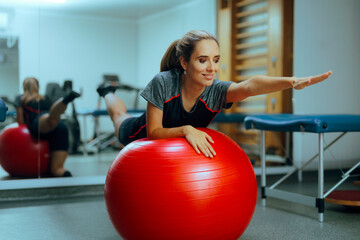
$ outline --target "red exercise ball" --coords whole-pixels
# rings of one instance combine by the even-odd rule
[[[49,157],[49,146],[47,141],[41,140],[39,141],[33,138],[26,125],[11,124],[6,128],[3,131],[0,136],[0,164],[6,172],[13,176],[22,177],[36,177],[47,172],[48,171]]]
[[[257,193],[256,179],[253,168],[245,152],[231,139],[225,135],[214,130],[200,128],[211,136],[214,141],[213,147],[217,155],[211,159],[196,153],[189,143],[183,138],[152,140],[143,139],[135,141],[127,146],[119,153],[109,169],[105,184],[105,200],[108,213],[115,228],[124,239],[131,240],[147,239],[166,240],[212,240],[225,240],[236,239],[241,236],[249,224],[255,209]]]

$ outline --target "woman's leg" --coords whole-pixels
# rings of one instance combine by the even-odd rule
[[[119,130],[120,126],[124,120],[130,117],[132,117],[128,114],[127,113],[127,109],[125,103],[118,97],[114,94],[116,88],[110,85],[108,86],[100,86],[97,90],[100,96],[104,97],[107,110],[108,113],[113,123],[115,130],[115,134],[118,139],[119,139]]]
[[[50,170],[52,175],[56,177],[60,177],[64,175],[64,174],[67,170],[64,168],[64,164],[68,155],[68,152],[66,151],[54,151],[51,153],[50,162]]]
[[[58,125],[51,131],[48,133],[40,135],[49,142],[50,152],[50,170],[52,175],[56,177],[60,177],[67,173],[67,176],[71,176],[71,173],[64,168],[64,165],[68,155],[69,141],[69,134],[68,129],[66,125],[63,121],[60,121]]]
[[[49,111],[49,113],[45,114],[42,115],[39,120],[39,130],[41,133],[45,133],[49,132],[55,128],[58,124],[60,122],[61,116],[65,111],[69,102],[73,101],[76,98],[80,96],[81,95],[73,91],[66,95],[65,97],[61,98],[54,103],[51,107]]]

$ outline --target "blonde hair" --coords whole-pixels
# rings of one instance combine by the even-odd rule
[[[38,101],[41,99],[45,98],[39,94],[39,83],[37,79],[33,77],[28,77],[24,80],[23,85],[24,94],[22,98],[22,102],[27,103],[33,100]]]
[[[182,55],[187,63],[189,61],[191,56],[194,51],[196,44],[197,43],[202,40],[214,40],[217,44],[219,46],[217,39],[211,34],[205,31],[201,30],[192,30],[185,34],[182,39],[175,40],[168,48],[161,61],[160,67],[160,71],[167,71],[173,68],[176,68],[183,71],[179,58]]]

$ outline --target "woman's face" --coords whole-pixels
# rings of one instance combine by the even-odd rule
[[[192,81],[192,83],[203,86],[211,86],[214,80],[219,68],[220,52],[218,44],[213,40],[201,40],[195,45],[195,49],[190,58],[189,62],[183,62],[186,66],[182,65],[186,71],[186,78]]]

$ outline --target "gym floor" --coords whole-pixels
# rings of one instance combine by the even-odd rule
[[[60,198],[49,200],[44,200],[0,202],[0,238],[10,240],[38,240],[47,239],[63,240],[75,239],[98,240],[123,239],[117,234],[110,221],[106,209],[103,194],[103,186],[98,186],[94,193],[83,196]],[[324,223],[320,223],[317,219],[317,209],[276,199],[268,198],[266,209],[260,205],[261,201],[258,201],[254,215],[250,224],[240,239],[317,239],[348,239],[359,239],[360,231],[360,208],[351,208],[330,204],[325,205]],[[315,194],[317,179],[315,172],[305,172],[303,183],[298,183],[295,177],[282,184],[280,188],[307,194]],[[333,185],[340,176],[339,171],[330,171],[325,174],[326,189]],[[352,184],[353,179],[349,179],[339,189],[360,189]],[[270,176],[267,181],[270,183],[275,180],[275,176]]]

